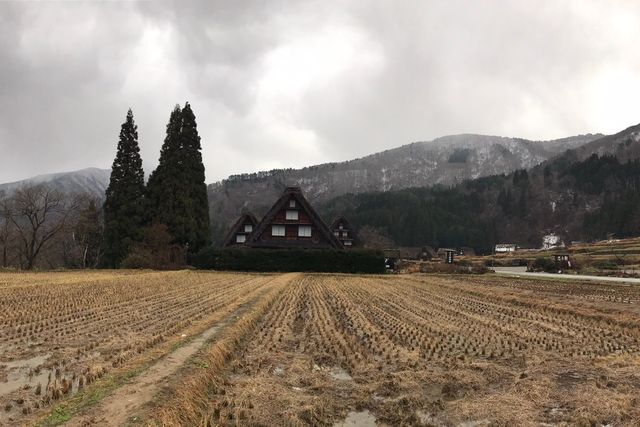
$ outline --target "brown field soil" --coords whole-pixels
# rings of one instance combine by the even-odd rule
[[[37,415],[54,407],[58,411],[46,424],[58,424],[72,415],[66,406],[55,406],[70,399],[80,399],[81,406],[90,405],[147,368],[156,360],[191,341],[195,337],[224,320],[242,306],[255,302],[279,276],[185,271],[173,272],[125,272],[99,271],[94,272],[28,273],[0,273],[0,400],[0,425],[31,424]]]
[[[182,272],[120,272],[0,274],[0,364],[10,383],[21,361],[41,372],[52,369],[52,379],[45,378],[37,395],[35,385],[2,395],[1,422],[58,424],[71,418],[70,425],[248,425],[253,426],[298,425],[417,425],[434,426],[529,425],[640,426],[640,288],[629,285],[563,282],[484,276],[421,275],[371,276],[304,274],[290,275],[260,275],[186,271]],[[135,375],[84,406],[74,405],[77,398],[135,366]],[[83,378],[83,389],[73,397],[79,378]],[[26,406],[34,413],[21,415]]]

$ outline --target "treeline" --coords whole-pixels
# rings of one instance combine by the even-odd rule
[[[577,161],[568,154],[529,171],[520,170],[508,175],[499,175],[468,181],[452,188],[436,187],[342,196],[330,201],[319,209],[328,218],[343,213],[354,225],[370,234],[371,230],[401,246],[470,247],[487,252],[498,242],[511,242],[539,248],[544,235],[553,232],[561,235],[565,241],[600,239],[612,233],[621,237],[640,235],[640,162],[636,160],[621,162],[613,155],[599,156],[595,154],[583,161]]]
[[[194,256],[192,260],[194,266],[200,269],[208,269],[238,271],[271,272],[284,272],[288,271],[301,272],[338,272],[345,273],[378,274],[385,272],[384,254],[380,251],[356,249],[346,251],[330,249],[260,249],[230,248],[222,249],[209,247]]]
[[[184,107],[176,106],[170,115],[158,165],[145,185],[136,124],[130,109],[121,128],[109,184],[104,204],[85,195],[64,194],[43,185],[28,185],[10,194],[0,194],[0,267],[37,268],[135,267],[164,268],[181,266],[212,242],[201,142],[194,113],[187,102]],[[450,188],[440,186],[341,196],[317,207],[326,220],[344,215],[360,232],[361,237],[371,247],[408,246],[471,247],[481,252],[489,252],[496,243],[516,243],[524,246],[539,247],[545,234],[559,234],[564,241],[601,239],[611,234],[621,237],[640,236],[640,162],[629,156],[595,155],[582,159],[573,150],[557,158],[529,170],[471,180]],[[631,139],[623,144],[628,153],[640,152],[640,142]]]
[[[130,109],[121,128],[117,151],[112,167],[112,171],[104,205],[104,252],[102,266],[111,268],[126,267],[158,267],[158,258],[166,258],[168,266],[186,264],[185,256],[196,252],[209,244],[210,240],[207,193],[201,151],[201,144],[194,113],[188,102],[182,109],[177,105],[172,112],[166,130],[166,136],[161,149],[158,167],[153,171],[146,186],[139,151],[137,127],[134,122],[133,114]]]
[[[183,108],[176,106],[171,113],[157,168],[152,173],[146,186],[133,112],[129,110],[120,131],[118,144],[104,204],[85,195],[65,194],[43,185],[26,185],[9,195],[0,194],[0,260],[2,267],[15,267],[24,269],[65,267],[70,268],[104,267],[108,268],[135,267],[161,268],[186,265],[187,257],[209,245],[211,241],[205,173],[201,152],[201,143],[195,116],[187,102]]]
[[[87,195],[68,195],[41,184],[34,184],[19,188],[10,195],[0,194],[0,268],[11,268],[32,269],[37,266],[50,269],[58,267],[73,268],[89,268],[97,266],[101,258],[102,236],[103,231],[100,201]]]

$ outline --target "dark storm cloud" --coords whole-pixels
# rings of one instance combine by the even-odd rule
[[[472,132],[536,138],[550,138],[588,132],[613,132],[639,121],[640,55],[634,45],[640,34],[640,6],[637,2],[573,1],[549,2],[496,1],[335,2],[243,1],[0,2],[0,182],[48,172],[111,165],[118,132],[128,106],[134,108],[147,173],[155,164],[171,106],[189,100],[195,109],[203,142],[208,181],[214,181],[233,173],[346,159],[411,142],[453,133]]]
[[[118,99],[125,67],[119,61],[124,50],[135,43],[140,36],[132,21],[126,19],[122,10],[94,5],[75,3],[73,7],[56,3],[19,3],[1,2],[0,7],[3,16],[0,55],[0,95],[0,145],[2,153],[0,178],[4,180],[29,176],[34,174],[80,167],[93,164],[106,165],[103,156],[113,156],[114,126],[119,122],[113,115],[113,109],[122,111],[128,101]],[[104,25],[105,21],[113,24]]]

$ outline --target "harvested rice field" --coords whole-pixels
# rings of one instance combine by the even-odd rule
[[[97,271],[48,273],[0,273],[0,425],[106,425],[295,426],[385,426],[408,425],[439,426],[529,425],[640,426],[640,288],[628,285],[566,282],[484,276],[404,275],[371,276],[304,274],[245,274],[189,271],[167,272]]]

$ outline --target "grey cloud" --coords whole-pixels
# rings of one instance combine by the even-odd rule
[[[74,2],[0,2],[0,183],[36,174],[112,164],[119,127],[128,106],[134,108],[147,173],[155,165],[168,116],[175,103],[192,102],[203,139],[208,181],[219,180],[229,174],[271,167],[301,166],[326,161],[343,160],[417,140],[426,140],[452,133],[472,132],[542,139],[589,132],[613,132],[640,121],[640,106],[629,99],[640,98],[640,55],[633,43],[640,35],[640,5],[636,2],[577,1],[532,3],[517,1],[428,1],[310,2],[249,0],[240,2],[210,1]],[[286,61],[292,61],[289,76]]]

